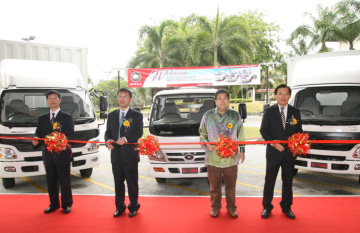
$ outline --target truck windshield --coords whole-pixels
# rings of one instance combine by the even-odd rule
[[[343,86],[341,87],[325,87],[307,88],[298,92],[295,102],[295,107],[300,108],[303,123],[328,124],[348,124],[346,125],[360,124],[360,87],[349,86],[347,87]]]
[[[215,108],[214,100],[211,93],[211,96],[160,96],[155,99],[150,116],[149,129],[153,135],[166,136],[195,136],[199,135],[198,130],[202,117],[206,111]]]
[[[36,125],[38,117],[42,114],[50,111],[47,103],[45,94],[48,90],[41,89],[37,90],[31,89],[33,90],[8,90],[4,91],[1,97],[1,124],[9,126]],[[75,124],[80,123],[91,122],[95,120],[95,115],[92,103],[91,104],[90,98],[87,92],[83,90],[56,90],[60,92],[62,98],[61,100],[60,109],[68,113],[73,116],[74,122]]]

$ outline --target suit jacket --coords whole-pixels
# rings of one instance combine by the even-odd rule
[[[51,163],[58,164],[64,164],[72,162],[73,160],[71,148],[67,147],[65,151],[63,151],[58,154],[47,151],[46,145],[42,153],[43,160],[46,166]],[[64,133],[69,140],[74,138],[74,125],[72,116],[65,112],[60,110],[55,118],[55,122],[57,122],[61,125],[60,130],[61,133]],[[50,111],[38,117],[38,123],[37,128],[35,132],[35,135],[40,138],[44,138],[45,136],[50,134],[50,133],[55,131],[52,127],[50,120]],[[38,141],[40,142],[37,147],[44,145],[44,141]]]
[[[302,129],[301,117],[299,109],[292,107],[294,106],[288,105],[285,130],[283,127],[279,107],[277,103],[267,109],[264,113],[262,120],[260,131],[261,135],[266,141],[279,140],[288,140],[289,137],[295,133],[299,132],[303,132]],[[286,144],[284,144],[285,149],[284,153],[279,151],[269,144],[268,143],[266,151],[266,158],[277,161],[294,159],[291,152]],[[292,118],[295,118],[297,120],[297,124],[290,124]]]
[[[120,137],[125,137],[128,143],[137,143],[139,138],[143,135],[143,117],[141,113],[130,108],[125,116],[124,123],[127,119],[131,124],[127,127],[122,124],[120,131]],[[139,152],[134,149],[138,146],[135,144],[125,144],[121,146],[113,144],[114,148],[111,152],[111,162],[114,163],[116,159],[121,159],[121,162],[125,164],[131,164],[140,162],[139,156]],[[107,128],[105,134],[105,141],[111,140],[117,141],[118,139],[120,114],[120,110],[118,109],[110,113],[107,122]]]

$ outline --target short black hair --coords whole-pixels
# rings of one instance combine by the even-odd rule
[[[46,99],[48,99],[48,96],[54,94],[56,94],[57,95],[59,99],[61,99],[61,95],[58,91],[54,90],[49,90],[46,94]]]
[[[118,96],[120,92],[127,92],[129,95],[131,100],[132,96],[132,92],[128,89],[126,88],[120,88],[117,93]]]
[[[215,96],[215,100],[216,100],[218,95],[222,93],[225,93],[226,94],[228,98],[230,98],[229,93],[227,90],[223,89],[220,89],[216,91]]]
[[[288,88],[290,96],[291,94],[291,88],[285,84],[280,84],[280,85],[276,87],[274,92],[277,96],[278,89],[281,88]]]

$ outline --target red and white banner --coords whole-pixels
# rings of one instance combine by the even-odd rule
[[[215,66],[201,67],[187,67],[163,68],[128,69],[128,85],[130,88],[139,87],[163,87],[186,86],[217,86],[240,85],[258,85],[261,83],[260,78],[260,64],[252,64],[250,65]]]

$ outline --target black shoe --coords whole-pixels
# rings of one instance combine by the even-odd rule
[[[71,207],[65,207],[64,209],[64,213],[67,214],[71,212]]]
[[[265,219],[269,217],[271,213],[271,210],[265,209],[264,209],[261,214],[261,217]]]
[[[130,211],[129,213],[129,217],[133,217],[137,215],[137,211],[135,209],[134,211]]]
[[[113,217],[117,217],[122,216],[120,215],[124,212],[117,210],[116,210],[113,216]]]
[[[284,210],[282,211],[288,218],[293,219],[295,219],[295,214],[291,211],[293,210]]]
[[[60,207],[55,208],[50,206],[44,210],[44,213],[47,214],[52,212],[59,208]]]

